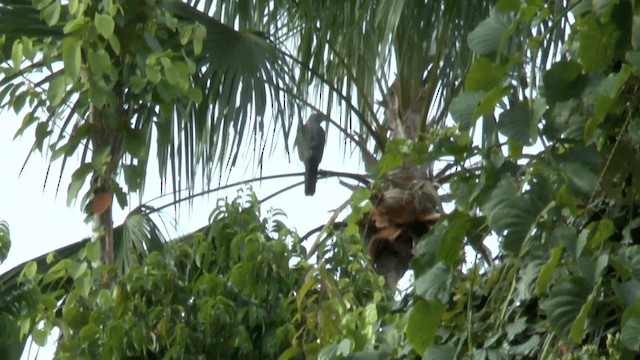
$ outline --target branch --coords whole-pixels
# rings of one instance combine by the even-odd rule
[[[265,180],[271,180],[281,178],[296,176],[303,176],[305,172],[300,172],[296,173],[292,173],[266,176],[237,182],[225,185],[190,195],[173,201],[149,211],[149,213],[153,213],[158,212],[164,209],[182,202],[191,200],[198,197],[230,188]],[[323,170],[318,171],[319,178],[338,177],[346,177],[357,181],[368,186],[369,182],[367,175]],[[146,202],[147,204],[168,195],[168,194],[157,197]],[[296,187],[302,183],[297,183]]]

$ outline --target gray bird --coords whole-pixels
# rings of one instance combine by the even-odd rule
[[[314,195],[316,187],[318,167],[322,159],[325,142],[325,132],[320,124],[323,119],[323,115],[317,113],[310,116],[306,123],[298,129],[298,133],[295,141],[300,159],[305,164],[305,195],[310,196]]]

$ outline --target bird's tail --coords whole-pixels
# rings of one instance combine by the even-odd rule
[[[306,169],[305,174],[305,194],[306,196],[310,196],[315,195],[318,172],[318,168],[313,166],[310,166]]]

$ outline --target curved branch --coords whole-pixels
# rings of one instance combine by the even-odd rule
[[[191,200],[198,197],[234,187],[253,183],[265,180],[271,180],[281,178],[296,176],[303,176],[305,172],[300,172],[296,173],[292,173],[266,176],[237,182],[225,185],[183,197],[149,211],[149,213],[155,213],[182,202]],[[339,177],[344,177],[352,179],[366,185],[368,185],[370,181],[366,175],[342,172],[329,171],[325,170],[318,170],[318,178]],[[154,201],[168,195],[162,195],[145,202],[148,203]],[[292,188],[301,184],[299,183],[291,187]]]

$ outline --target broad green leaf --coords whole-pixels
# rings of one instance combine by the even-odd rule
[[[618,1],[616,0],[597,0],[593,2],[593,13],[598,17],[601,22],[607,22],[611,19],[609,18],[614,7]]]
[[[72,261],[67,264],[67,269],[69,276],[71,276],[74,280],[79,278],[79,277],[83,276],[88,269],[88,267],[87,263],[83,261],[79,262]]]
[[[97,14],[94,20],[94,24],[99,33],[106,39],[110,39],[113,34],[114,29],[115,25],[113,18],[111,16],[104,14]]]
[[[77,15],[74,13],[78,10],[79,6],[79,1],[81,0],[69,0],[68,3],[68,9],[70,14],[73,15]]]
[[[598,87],[597,98],[592,117],[587,120],[584,131],[584,139],[588,142],[593,138],[598,128],[614,105],[618,99],[619,95],[631,73],[631,69],[628,65],[623,65],[619,72],[610,75],[602,81]]]
[[[580,163],[574,162],[561,164],[561,166],[563,173],[568,179],[571,186],[580,193],[584,195],[591,195],[596,189],[598,180],[598,176],[587,167]]]
[[[32,331],[31,335],[35,344],[41,347],[42,347],[46,346],[48,337],[49,337],[50,333],[44,329],[37,328]]]
[[[505,177],[498,184],[487,200],[483,207],[483,211],[487,218],[488,222],[492,229],[500,235],[504,235],[503,248],[508,251],[518,253],[524,240],[528,237],[530,231],[540,213],[546,205],[544,194],[535,192],[525,195],[521,194],[511,179]]]
[[[148,151],[149,143],[146,132],[142,129],[132,129],[130,128],[123,131],[124,135],[124,147],[125,151],[133,157],[140,160],[145,160],[148,155]]]
[[[504,12],[515,12],[519,10],[521,6],[521,2],[518,0],[499,0],[497,4],[496,5],[496,9],[501,11]]]
[[[587,280],[581,277],[576,276],[557,282],[552,288],[548,300],[541,304],[541,308],[546,314],[547,321],[556,334],[561,337],[568,338],[576,320],[587,303],[588,299],[591,294],[593,289],[589,284]],[[581,324],[577,324],[572,338],[580,334],[578,327]]]
[[[30,94],[26,91],[22,91],[14,96],[12,103],[13,109],[16,114],[20,113],[22,110],[26,102],[27,96]]]
[[[616,41],[620,35],[616,25],[610,22],[604,24],[600,22],[592,15],[588,15],[585,17],[577,20],[577,25],[580,30],[578,33],[579,44],[578,51],[578,56],[586,71],[596,71],[603,70],[610,62],[615,52]]]
[[[460,213],[457,213],[450,218],[450,223],[442,238],[436,254],[436,261],[441,262],[454,269],[462,260],[462,248],[466,233],[470,223],[468,215]]]
[[[29,280],[31,280],[35,277],[38,267],[36,262],[32,261],[31,261],[26,264],[27,265],[23,268],[21,276]]]
[[[489,18],[483,21],[469,34],[468,41],[469,46],[477,55],[485,55],[497,51],[500,47],[511,21],[509,16],[494,11]]]
[[[557,267],[562,253],[563,247],[562,245],[558,245],[551,250],[551,255],[548,262],[541,268],[540,273],[536,282],[535,287],[535,292],[537,296],[541,296],[546,292],[549,285],[551,279]]]
[[[640,50],[640,14],[634,14],[632,22],[632,48],[637,51]]]
[[[502,82],[506,72],[506,66],[501,64],[496,64],[487,58],[485,57],[479,57],[472,65],[465,79],[465,90],[470,91],[488,91],[495,87],[500,85]]]
[[[513,322],[506,325],[505,329],[507,333],[507,338],[509,339],[513,339],[518,335],[522,333],[527,327],[527,320],[525,317],[521,317]]]
[[[603,219],[603,220],[591,223],[588,227],[591,235],[588,241],[587,246],[595,252],[599,251],[603,246],[606,240],[614,234],[616,230],[613,222],[609,219]]]
[[[98,327],[93,323],[89,323],[83,327],[80,331],[78,335],[83,342],[88,343],[89,343],[95,340],[94,339],[98,334]]]
[[[436,360],[447,360],[454,359],[456,354],[456,349],[453,345],[447,344],[445,345],[435,345],[428,348],[424,354],[423,359]]]
[[[54,281],[67,277],[67,269],[69,264],[73,260],[66,258],[68,259],[62,259],[54,265],[47,271],[42,280],[42,284],[47,284]]]
[[[481,116],[493,116],[495,112],[496,106],[510,91],[509,86],[502,86],[500,87],[495,87],[485,94],[481,101],[478,104],[476,108],[474,113],[474,117],[477,118]]]
[[[113,34],[108,38],[108,40],[110,45],[112,49],[115,53],[120,53],[121,49],[120,41],[119,41],[118,37]]]
[[[47,98],[52,106],[56,106],[60,104],[65,95],[65,90],[66,82],[64,76],[56,76],[50,83],[49,81],[49,86],[47,92]]]
[[[11,59],[13,64],[13,68],[16,70],[19,70],[23,60],[23,46],[20,40],[17,40],[13,43],[11,55]]]
[[[409,318],[406,331],[406,335],[410,345],[419,354],[424,354],[426,350],[433,344],[438,327],[439,328],[446,306],[436,301],[418,300],[409,312]]]
[[[333,344],[326,346],[321,349],[318,355],[318,360],[330,360],[338,358],[338,346],[334,344]]]
[[[206,28],[199,24],[196,24],[195,27],[192,38],[193,39],[194,53],[195,55],[199,55],[202,52],[204,40],[206,36]]]
[[[75,287],[84,298],[87,298],[92,289],[93,285],[93,279],[89,274],[85,274],[85,275],[75,280],[74,285],[75,283]]]
[[[432,301],[446,301],[449,297],[450,288],[452,277],[452,270],[442,263],[437,263],[437,264],[422,274],[416,277],[415,284],[415,294],[422,297],[427,300]]]
[[[344,339],[338,344],[336,354],[339,355],[344,356],[348,356],[352,352],[354,344],[352,340],[350,339]]]
[[[111,66],[111,60],[109,54],[103,49],[99,49],[95,51],[92,49],[88,49],[88,60],[89,68],[92,74],[97,77],[101,76],[103,74],[110,74],[112,69]]]
[[[564,60],[553,64],[549,70],[544,73],[543,78],[543,93],[549,105],[553,105],[558,102],[562,102],[574,98],[580,97],[586,84],[586,78],[582,73],[582,67],[577,62]]]
[[[36,149],[41,152],[43,151],[44,143],[44,142],[52,133],[52,132],[49,128],[49,123],[42,121],[36,126],[35,137],[35,143],[34,145]]]
[[[82,43],[80,38],[72,37],[67,37],[63,40],[62,47],[62,53],[65,72],[65,75],[69,77],[70,79],[74,79],[79,76],[80,71],[81,67],[81,47]]]
[[[283,352],[278,358],[278,360],[288,360],[296,357],[296,355],[300,354],[302,350],[298,347],[296,346],[292,346]]]
[[[79,192],[83,185],[85,184],[87,176],[94,170],[91,164],[84,164],[79,167],[72,175],[72,179],[69,185],[67,195],[67,206],[70,206],[72,202],[76,199]]]
[[[596,297],[600,296],[600,285],[601,284],[597,283],[593,290],[589,295],[586,302],[582,307],[578,315],[573,323],[570,328],[569,337],[573,342],[577,344],[581,343],[584,336],[584,334],[588,317]]]
[[[123,171],[125,179],[125,182],[130,192],[134,192],[141,189],[145,179],[145,167],[138,165],[132,165],[128,164],[123,166]]]
[[[622,317],[622,321],[621,340],[624,345],[628,348],[634,351],[640,351],[640,303],[636,303],[626,309]]]
[[[82,32],[87,24],[88,22],[87,18],[83,17],[78,17],[68,22],[64,25],[63,30],[64,34],[72,34],[72,33],[77,31]]]
[[[111,146],[105,146],[98,149],[94,149],[92,156],[92,166],[94,170],[101,174],[104,174],[105,169],[108,164],[111,160],[112,156],[111,151]]]
[[[184,46],[185,44],[191,40],[191,37],[194,29],[194,25],[189,25],[191,26],[185,26],[180,28],[179,31],[179,38],[180,44]]]
[[[451,115],[454,120],[463,131],[468,129],[474,125],[478,117],[475,113],[480,101],[484,98],[484,94],[479,92],[463,92],[455,97],[452,102],[450,108]]]
[[[113,302],[111,293],[106,289],[101,289],[96,300],[98,305],[99,306],[104,309],[108,309],[112,307]]]
[[[528,146],[533,144],[532,139],[536,138],[536,123],[531,110],[521,104],[513,106],[509,109],[502,112],[499,117],[498,124],[498,130],[508,138],[523,146]]]
[[[43,10],[42,14],[44,19],[48,26],[56,25],[60,17],[61,5],[61,1],[55,0],[48,6]]]

